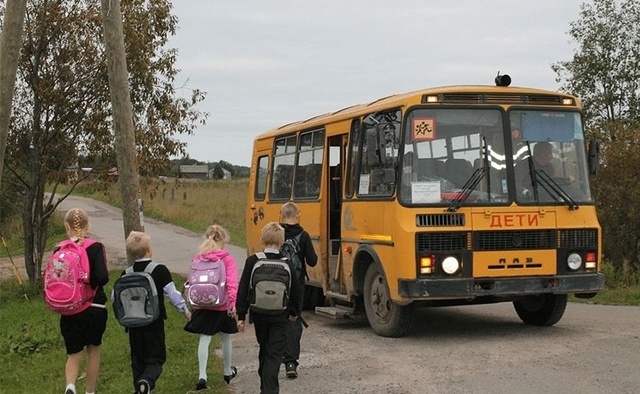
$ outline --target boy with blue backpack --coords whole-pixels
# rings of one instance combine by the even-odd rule
[[[306,265],[313,267],[317,264],[317,256],[314,249],[309,235],[299,223],[300,215],[300,211],[297,205],[292,202],[286,202],[281,209],[281,224],[285,231],[285,241],[280,250],[283,255],[292,261],[299,289],[300,296],[298,308],[301,312],[304,302],[303,298],[306,278],[307,278]],[[302,319],[298,319],[290,322],[287,328],[287,336],[283,360],[285,367],[287,379],[295,379],[298,375],[297,368],[299,363],[300,349],[300,344],[303,328],[303,323]]]
[[[156,317],[152,322],[139,326],[130,319],[127,328],[131,350],[131,365],[133,373],[133,383],[136,394],[148,394],[155,386],[166,360],[166,351],[164,321],[167,317],[166,309],[164,303],[164,297],[189,321],[191,316],[183,296],[176,288],[169,271],[166,266],[152,262],[152,249],[149,235],[143,232],[132,231],[126,239],[126,250],[135,260],[131,270],[125,271],[119,279],[123,279],[132,273],[139,273],[147,271],[153,281],[152,292],[157,301],[149,304],[157,305],[159,311],[146,311],[142,314],[138,313],[141,320],[150,315]],[[122,302],[123,295],[116,292],[114,296],[114,308],[119,322],[124,325]],[[118,286],[118,281],[115,282],[114,289]],[[132,303],[137,297],[131,297]],[[131,308],[135,311],[140,308]],[[148,265],[153,269],[147,269]]]

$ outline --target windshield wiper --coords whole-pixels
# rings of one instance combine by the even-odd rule
[[[487,192],[489,196],[490,194],[489,163],[488,156],[488,150],[486,142],[486,137],[482,136],[483,167],[475,170],[463,186],[461,190],[452,201],[447,210],[449,212],[454,212],[459,209],[470,194],[470,192],[474,190],[482,179],[487,175]]]
[[[579,208],[577,204],[567,192],[543,170],[535,170],[533,173],[533,187],[536,201],[539,201],[538,196],[537,183],[541,185],[546,192],[552,197],[557,200],[561,199],[567,204],[570,210],[575,210]]]
[[[468,198],[470,194],[484,177],[486,173],[485,168],[477,168],[471,176],[463,186],[461,190],[457,194],[447,209],[447,211],[452,212],[456,212],[464,202]]]

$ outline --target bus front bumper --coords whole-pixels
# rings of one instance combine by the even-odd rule
[[[571,293],[594,293],[604,289],[605,276],[601,273],[585,274],[516,278],[433,278],[417,279],[413,280],[403,279],[398,279],[398,292],[401,297],[416,299],[458,299],[491,296],[511,296],[532,295],[546,293],[566,294]]]

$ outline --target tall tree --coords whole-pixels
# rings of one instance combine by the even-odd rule
[[[581,4],[580,18],[570,24],[569,36],[579,45],[572,60],[559,62],[552,65],[552,69],[556,72],[558,82],[562,84],[563,90],[577,94],[583,101],[586,115],[590,125],[610,121],[637,119],[640,115],[640,2],[633,0],[595,0],[591,3]]]
[[[34,283],[38,279],[47,238],[48,220],[61,200],[45,193],[45,186],[50,184],[55,192],[59,183],[71,179],[69,169],[77,166],[79,156],[90,157],[95,174],[99,175],[116,166],[112,115],[100,4],[78,0],[38,0],[27,4],[24,39],[16,84],[15,109],[12,117],[5,159],[5,176],[21,188],[19,196],[22,206],[25,243],[25,265],[30,280]],[[122,0],[123,26],[132,103],[138,166],[142,175],[156,175],[159,169],[169,165],[169,157],[184,154],[185,144],[176,138],[181,134],[191,134],[199,122],[205,122],[206,115],[195,108],[205,95],[195,88],[187,99],[178,95],[174,86],[177,71],[174,66],[178,51],[164,48],[170,35],[176,34],[177,20],[171,13],[171,1]],[[71,184],[72,190],[80,178]]]
[[[113,116],[117,163],[119,171],[119,179],[125,239],[132,230],[143,231],[142,217],[138,215],[138,195],[140,187],[136,157],[134,128],[132,114],[132,108],[128,83],[128,75],[124,43],[124,37],[120,0],[102,0],[102,11],[111,100],[113,108]],[[129,262],[134,263],[134,256],[128,255]]]
[[[582,99],[585,109],[585,119],[588,133],[602,141],[601,169],[593,181],[594,192],[604,237],[604,255],[619,272],[628,272],[631,266],[640,271],[640,183],[637,178],[640,165],[640,152],[638,146],[638,137],[640,130],[640,3],[636,0],[594,0],[581,5],[580,18],[570,24],[569,36],[578,44],[572,60],[555,63],[552,67],[563,90],[577,95]]]
[[[18,64],[26,9],[26,0],[9,0],[4,15],[4,21],[1,27],[2,32],[0,39],[0,182],[2,177],[4,158],[6,145],[9,129],[9,123]],[[0,209],[0,223],[2,218]]]

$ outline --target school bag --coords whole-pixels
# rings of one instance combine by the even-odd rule
[[[228,304],[228,297],[226,281],[226,272],[223,257],[212,259],[201,255],[192,261],[189,275],[185,284],[185,297],[192,309],[216,309],[221,306]]]
[[[302,234],[301,232],[293,237],[285,240],[283,244],[281,245],[280,250],[281,255],[291,261],[293,267],[299,275],[304,271],[303,264],[299,256],[300,249],[299,245]]]
[[[158,319],[160,315],[160,307],[157,288],[151,275],[158,263],[151,262],[145,267],[145,271],[135,272],[132,267],[127,268],[122,276],[117,279],[114,284],[114,302],[113,307],[116,318],[121,325],[127,328],[132,328],[146,326]]]
[[[267,314],[274,314],[288,310],[291,285],[291,271],[286,258],[278,259],[269,259],[262,251],[255,254],[259,259],[255,264],[252,270],[250,280],[249,306],[252,311]]]
[[[45,305],[52,311],[64,315],[72,315],[83,311],[90,306],[97,292],[97,288],[93,289],[90,284],[90,266],[86,249],[96,242],[88,238],[84,238],[81,246],[69,239],[58,243],[58,249],[53,252],[48,261],[43,274],[43,284]]]

